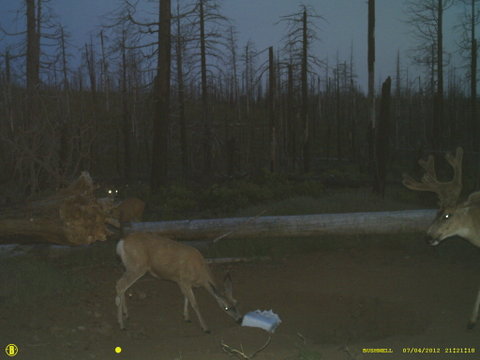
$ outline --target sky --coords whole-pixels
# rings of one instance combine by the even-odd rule
[[[329,64],[334,64],[337,57],[342,61],[349,60],[352,46],[355,68],[361,88],[366,90],[367,68],[367,0],[219,0],[222,7],[222,13],[233,21],[237,29],[240,49],[249,39],[255,43],[257,50],[261,50],[270,46],[279,47],[286,30],[284,24],[275,24],[281,16],[297,12],[300,4],[310,5],[325,20],[318,20],[320,42],[312,50],[322,60],[328,59]],[[377,85],[388,76],[395,76],[397,50],[401,52],[403,66],[409,66],[409,72],[414,73],[415,69],[407,58],[408,50],[413,44],[414,40],[405,21],[404,0],[376,0],[376,80]],[[91,33],[95,33],[102,22],[102,16],[110,12],[119,6],[121,0],[51,0],[50,4],[72,36],[72,43],[79,46],[89,39]],[[456,52],[453,36],[453,23],[459,19],[460,8],[452,8],[446,14],[444,31],[447,51]],[[14,14],[8,10],[18,9],[21,0],[0,0],[0,24],[8,27]],[[141,4],[150,0],[139,0]]]

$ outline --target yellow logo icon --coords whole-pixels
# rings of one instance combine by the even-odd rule
[[[122,349],[121,347],[117,346],[118,347],[114,347],[116,348],[114,349],[117,354],[121,353]]]
[[[14,344],[10,344],[6,346],[5,351],[6,355],[10,357],[13,357],[17,355],[19,350],[17,346]]]

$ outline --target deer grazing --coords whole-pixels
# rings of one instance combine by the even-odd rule
[[[236,307],[236,301],[232,295],[231,277],[227,275],[224,280],[224,291],[220,290],[213,279],[211,272],[204,258],[198,250],[190,246],[150,233],[132,233],[124,239],[119,241],[117,245],[117,253],[121,258],[126,270],[123,276],[116,283],[116,293],[117,317],[121,329],[125,329],[123,318],[128,316],[125,295],[126,290],[147,272],[155,277],[176,282],[184,296],[184,305],[183,316],[185,321],[190,322],[189,313],[189,303],[192,307],[198,318],[200,325],[204,332],[209,333],[208,327],[201,314],[193,292],[193,287],[204,287],[214,298],[222,309],[238,323],[242,318]]]
[[[457,235],[464,238],[474,245],[480,248],[480,191],[474,192],[463,202],[458,201],[462,188],[462,168],[463,148],[457,147],[455,157],[448,152],[445,157],[447,161],[453,169],[454,174],[452,180],[447,182],[440,182],[437,178],[434,165],[434,158],[431,154],[427,160],[419,160],[419,164],[425,171],[420,183],[404,173],[403,177],[403,184],[408,188],[412,190],[425,191],[430,191],[438,194],[439,204],[439,210],[435,219],[428,229],[427,234],[429,238],[429,244],[433,246],[437,245],[442,241],[452,236]],[[480,300],[480,290],[479,288],[476,298],[471,316],[467,326],[470,330],[476,325],[479,316]]]

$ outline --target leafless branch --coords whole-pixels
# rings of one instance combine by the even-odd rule
[[[228,354],[233,355],[239,358],[240,359],[248,360],[252,359],[262,351],[266,349],[270,344],[271,340],[271,336],[270,335],[265,343],[265,344],[255,351],[250,355],[245,354],[243,348],[239,349],[234,348],[226,344],[222,340],[220,345],[223,351]]]

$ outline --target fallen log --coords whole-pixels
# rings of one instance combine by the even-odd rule
[[[243,238],[262,237],[291,237],[313,236],[329,234],[387,234],[403,232],[417,232],[424,231],[433,220],[437,211],[429,208],[424,210],[415,210],[380,212],[366,212],[350,213],[303,215],[297,216],[269,216],[259,217],[253,220],[245,218],[231,218],[169,221],[134,223],[124,231],[128,233],[142,231],[153,232],[181,240],[204,239],[213,239],[234,229],[234,236]]]
[[[20,206],[1,213],[0,222],[0,243],[45,242],[49,242],[58,244],[73,245],[89,244],[93,242],[106,240],[110,232],[106,225],[119,226],[118,221],[110,217],[110,211],[113,206],[113,202],[104,202],[97,200],[94,193],[96,188],[88,172],[83,172],[79,178],[67,187],[58,191],[55,195]]]
[[[271,259],[272,258],[265,256],[261,256],[263,257],[235,257],[213,258],[207,258],[205,259],[208,264],[227,264],[236,263],[253,262],[266,261],[270,261]]]

